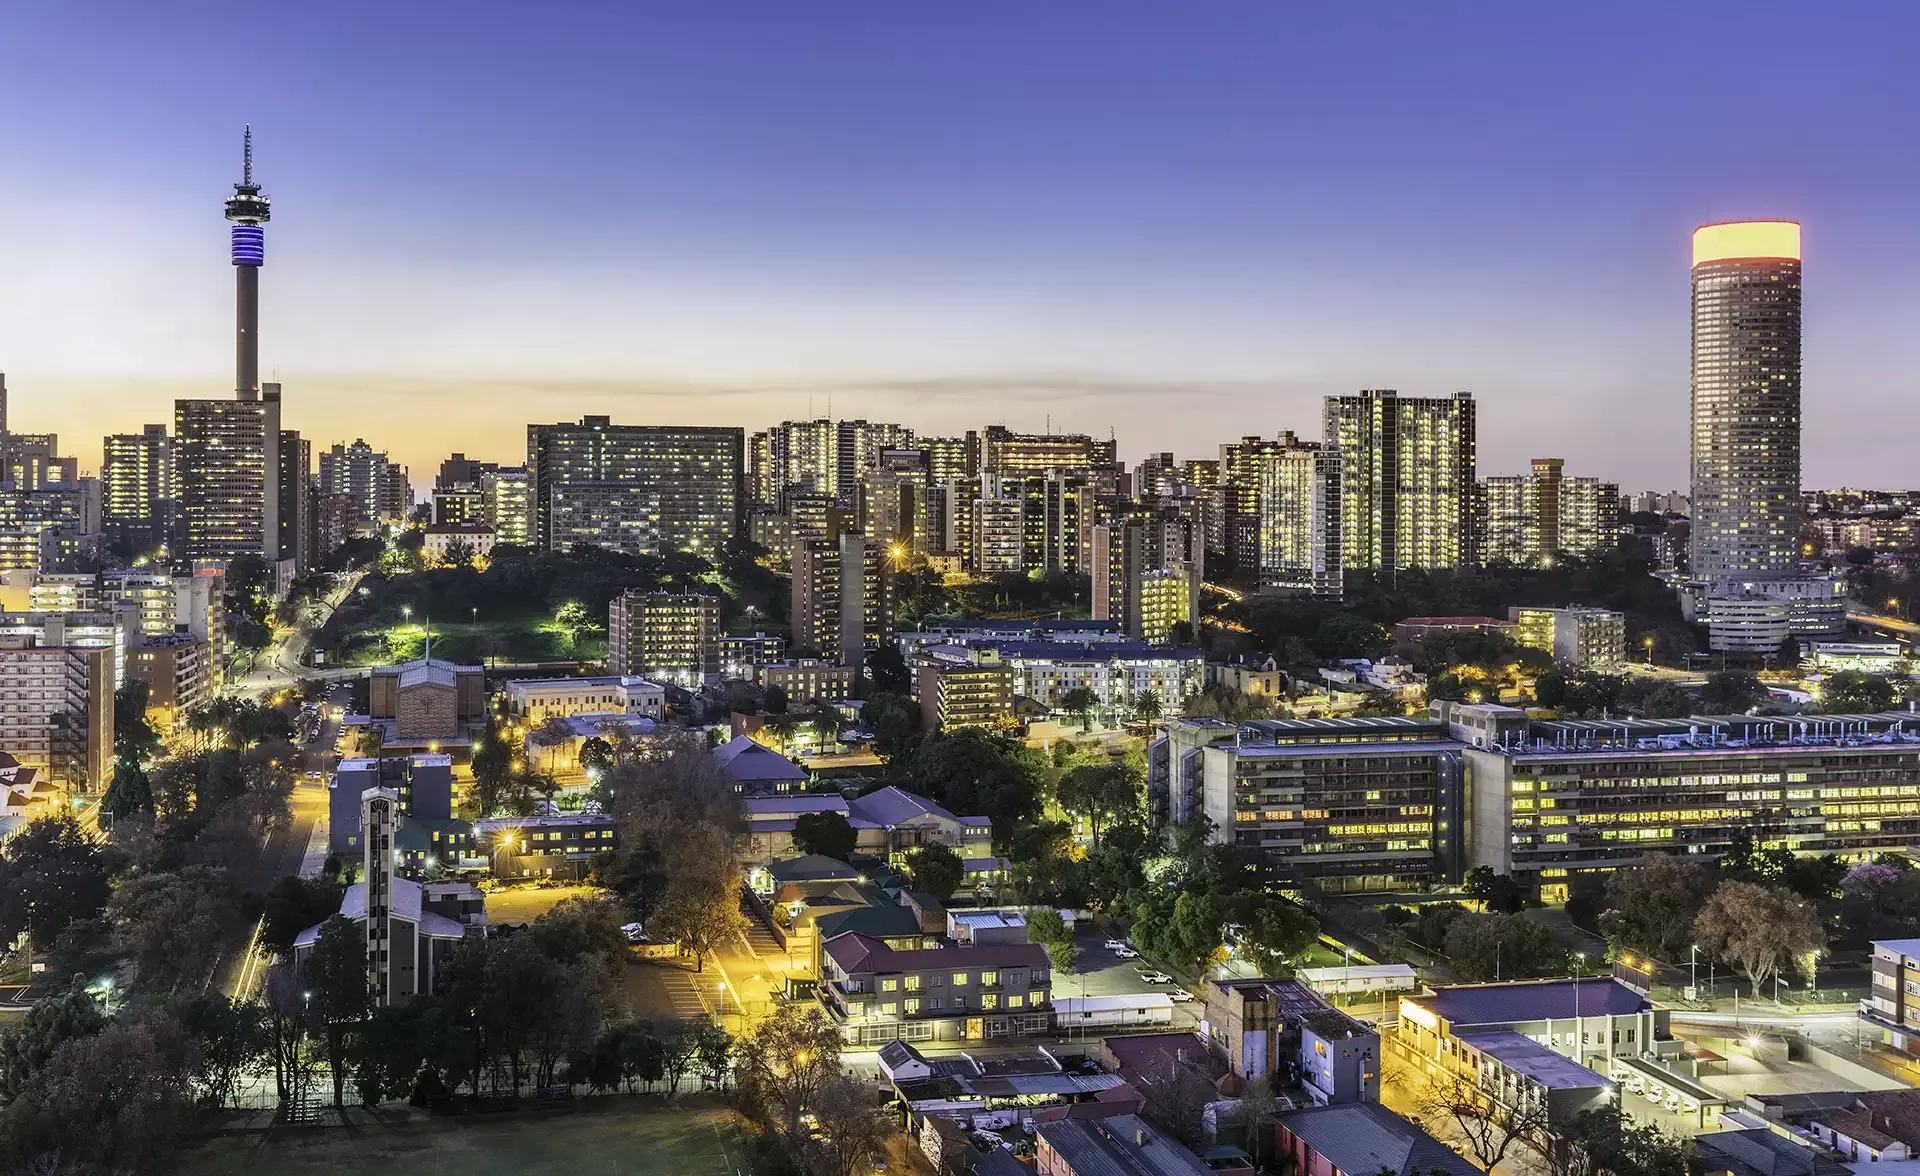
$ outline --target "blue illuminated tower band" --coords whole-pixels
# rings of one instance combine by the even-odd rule
[[[243,400],[258,400],[260,395],[258,372],[258,273],[264,262],[264,224],[270,220],[270,202],[252,178],[251,127],[247,127],[244,140],[243,181],[234,185],[234,193],[225,203],[225,218],[234,224],[231,233],[231,258],[236,274],[236,395]]]

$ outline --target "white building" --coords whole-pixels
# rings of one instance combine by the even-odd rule
[[[663,686],[637,676],[615,675],[584,678],[521,679],[507,681],[502,688],[510,715],[536,723],[553,716],[565,717],[582,714],[642,716],[658,720],[664,717],[665,691]]]
[[[1013,692],[1057,708],[1067,694],[1078,688],[1090,689],[1101,708],[1129,707],[1134,699],[1150,692],[1157,695],[1168,713],[1177,709],[1183,700],[1204,688],[1205,662],[1204,651],[1127,642],[982,641],[967,645],[940,645],[921,648],[920,657],[935,662],[1009,666],[1014,672]]]

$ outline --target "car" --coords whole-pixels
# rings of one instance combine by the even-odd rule
[[[1192,993],[1184,989],[1176,987],[1170,990],[1168,993],[1169,998],[1176,1003],[1184,1003],[1191,1002],[1196,999]]]
[[[1122,946],[1111,949],[1113,953],[1120,958],[1125,959],[1134,959],[1138,958],[1138,952],[1128,947]]]
[[[1155,985],[1172,983],[1172,977],[1164,972],[1152,971],[1141,972],[1141,980],[1146,983]]]
[[[1109,938],[1104,943],[1104,947],[1109,950],[1116,951],[1128,948],[1130,946],[1125,940],[1116,938]]]

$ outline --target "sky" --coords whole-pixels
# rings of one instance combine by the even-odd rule
[[[526,424],[603,412],[624,423],[766,424],[830,411],[945,433],[992,424],[1116,435],[1128,463],[1157,450],[1197,458],[1244,434],[1319,433],[1319,397],[1369,387],[1478,397],[1482,475],[1520,472],[1534,455],[1641,490],[1686,485],[1689,232],[1709,220],[1782,217],[1805,222],[1805,484],[1913,486],[1904,421],[1915,394],[1920,100],[1908,70],[1920,6],[1879,3],[1134,3],[1118,0],[1025,3],[352,3],[251,6],[101,2],[9,5],[0,14],[0,355],[16,430],[59,431],[68,450],[97,465],[100,435],[170,418],[173,397],[231,392],[233,292],[221,203],[239,177],[242,124],[255,127],[257,175],[275,204],[262,280],[261,378],[283,383],[286,423],[321,445],[364,437],[426,480],[447,452],[523,461]]]

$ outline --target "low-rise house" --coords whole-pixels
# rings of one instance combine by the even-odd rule
[[[1764,1128],[1700,1134],[1694,1137],[1694,1169],[1710,1176],[1855,1176],[1855,1170],[1825,1152]]]
[[[619,740],[639,740],[655,734],[657,727],[655,720],[647,717],[617,712],[583,712],[562,716],[555,713],[531,728],[523,738],[522,752],[530,763],[536,763],[549,772],[568,772],[579,765],[581,748],[590,740],[598,738],[611,744]]]
[[[1904,1089],[1852,1095],[1849,1105],[1819,1111],[1805,1118],[1807,1132],[1837,1152],[1845,1162],[1876,1163],[1920,1159],[1920,1090]]]
[[[890,786],[854,799],[828,793],[747,796],[743,802],[747,818],[747,836],[739,840],[738,857],[750,867],[770,868],[796,852],[792,835],[798,819],[808,813],[835,812],[844,817],[857,833],[856,851],[889,858],[926,844],[940,843],[954,850],[967,864],[969,874],[988,875],[1004,867],[992,854],[991,818],[957,816],[926,799]]]
[[[1282,1166],[1300,1176],[1480,1176],[1480,1170],[1420,1127],[1376,1102],[1359,1102],[1284,1111],[1277,1118],[1275,1130]]]
[[[843,934],[825,942],[819,991],[822,1002],[850,1042],[876,1045],[890,1040],[923,1041],[976,1041],[1044,1033],[1051,1027],[1051,967],[1045,949],[1036,944],[897,950],[878,940],[858,934]]]
[[[736,792],[749,796],[805,791],[810,780],[807,771],[772,749],[744,735],[739,735],[713,749],[712,754],[715,764],[732,783]]]

